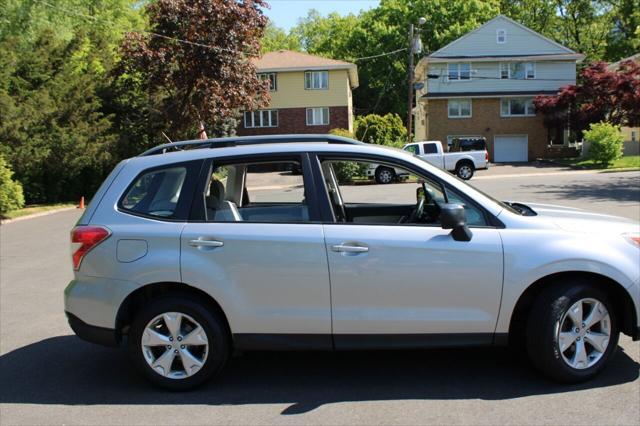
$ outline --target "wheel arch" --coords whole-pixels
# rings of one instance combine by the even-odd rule
[[[620,331],[633,337],[637,322],[636,310],[631,296],[624,286],[613,279],[604,275],[593,272],[579,271],[564,271],[550,274],[540,278],[527,287],[517,300],[510,319],[508,336],[509,343],[517,343],[523,337],[524,327],[531,308],[537,296],[546,288],[559,280],[570,278],[582,278],[586,281],[593,284],[606,293],[613,305],[614,312],[618,321]]]
[[[116,317],[116,332],[118,340],[121,341],[123,337],[128,334],[129,328],[137,312],[145,305],[155,298],[169,294],[184,295],[195,297],[208,308],[217,313],[223,321],[227,333],[231,342],[231,328],[227,316],[219,303],[209,294],[202,290],[184,283],[174,282],[158,282],[144,285],[129,294],[120,305]]]
[[[456,162],[455,167],[456,170],[461,166],[464,164],[470,164],[475,171],[475,164],[473,160],[473,159],[466,157],[460,159]]]

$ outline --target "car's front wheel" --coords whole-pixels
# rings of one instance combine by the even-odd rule
[[[607,295],[591,283],[584,283],[577,280],[548,288],[540,294],[534,305],[527,323],[526,340],[528,353],[534,366],[551,378],[561,382],[574,383],[590,379],[601,371],[617,348],[619,333],[615,315]]]
[[[145,377],[154,384],[173,390],[186,390],[202,384],[221,370],[226,362],[229,352],[229,340],[222,321],[216,314],[187,295],[167,295],[151,301],[137,315],[132,324],[129,335],[129,353],[134,363]]]

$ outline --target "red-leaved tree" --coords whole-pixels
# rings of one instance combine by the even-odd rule
[[[560,129],[569,125],[570,129],[579,134],[587,128],[589,124],[604,121],[616,125],[640,126],[640,64],[633,61],[622,62],[618,70],[608,69],[606,62],[593,62],[581,71],[576,85],[564,86],[556,96],[538,96],[533,101],[537,111],[543,113],[546,126],[552,129]]]
[[[127,33],[121,47],[122,59],[119,69],[120,73],[134,74],[143,80],[149,95],[172,137],[181,138],[195,138],[200,122],[204,122],[210,134],[214,134],[245,109],[254,109],[267,105],[269,99],[267,82],[259,80],[250,59],[259,55],[261,39],[268,21],[260,8],[266,6],[263,0],[158,0],[147,4],[146,9],[150,24],[148,31]]]

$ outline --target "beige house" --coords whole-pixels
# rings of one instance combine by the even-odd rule
[[[289,134],[327,133],[333,128],[343,128],[353,132],[353,115],[352,92],[358,85],[357,67],[355,64],[292,51],[280,50],[265,54],[254,62],[260,77],[270,81],[270,102],[267,108],[256,111],[245,111],[237,132],[240,135]]]
[[[576,83],[576,62],[582,60],[583,56],[539,34],[507,17],[500,15],[419,61],[415,70],[417,105],[414,110],[415,140],[440,140],[447,146],[455,139],[485,137],[491,162],[521,162],[547,157],[577,155],[574,148],[568,147],[564,129],[550,131],[545,127],[542,115],[535,112],[532,99],[538,95],[554,95],[563,86]]]

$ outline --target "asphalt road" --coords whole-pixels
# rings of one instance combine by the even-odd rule
[[[314,353],[253,353],[234,358],[220,378],[195,392],[173,393],[153,389],[133,372],[123,351],[91,345],[73,336],[63,315],[62,290],[72,276],[69,263],[68,234],[80,212],[71,211],[0,226],[0,424],[13,424],[400,424],[639,424],[640,415],[640,345],[623,336],[618,353],[611,364],[597,379],[581,385],[563,386],[546,381],[503,349],[480,349],[380,352]],[[499,177],[482,173],[472,183],[501,197],[566,204],[638,218],[640,214],[640,172],[604,174],[591,173],[536,176]]]

